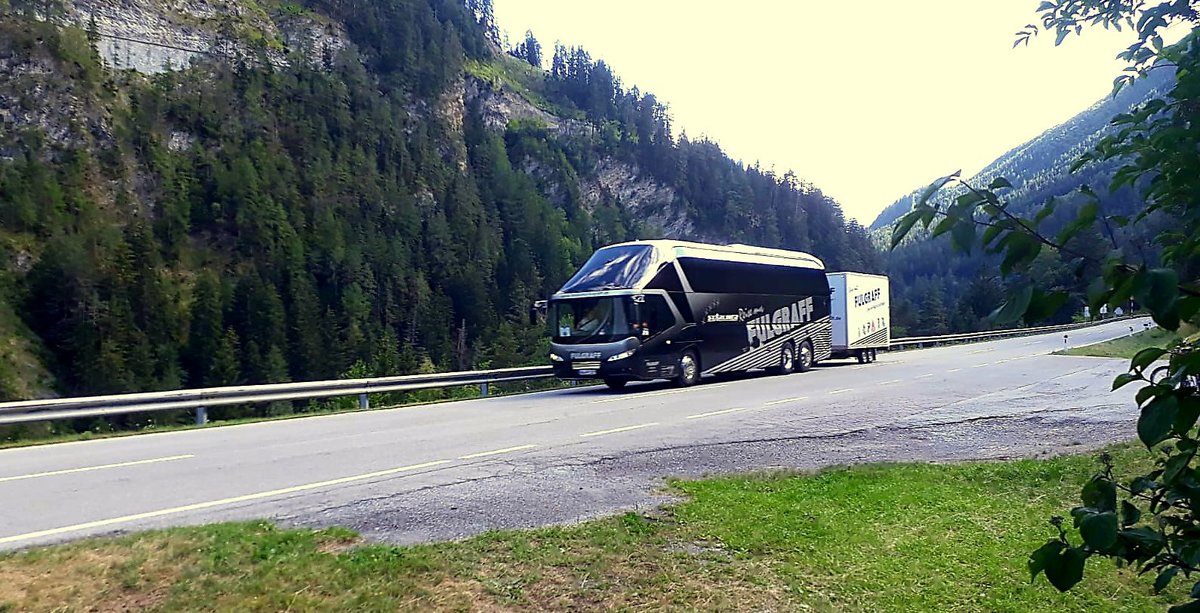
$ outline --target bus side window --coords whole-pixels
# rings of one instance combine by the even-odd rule
[[[643,329],[647,331],[644,335],[652,335],[657,334],[673,326],[676,322],[673,314],[663,297],[659,295],[647,295],[645,302],[642,306]]]

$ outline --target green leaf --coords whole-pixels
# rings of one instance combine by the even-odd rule
[[[992,191],[1003,189],[1012,189],[1013,185],[1004,177],[997,177],[989,184],[988,189]]]
[[[1130,373],[1125,373],[1117,376],[1113,383],[1112,390],[1114,391],[1130,383],[1141,380],[1140,376]]]
[[[1191,602],[1173,606],[1168,609],[1168,613],[1200,613],[1200,600],[1195,600]],[[1192,598],[1200,598],[1200,595],[1193,593]]]
[[[1083,552],[1076,548],[1066,548],[1048,560],[1043,572],[1051,584],[1061,592],[1065,592],[1082,580],[1086,556]]]
[[[1038,225],[1048,217],[1053,214],[1057,207],[1058,200],[1053,197],[1049,197],[1035,215],[1034,219],[1035,225]]]
[[[920,210],[913,210],[903,216],[893,228],[890,248],[894,250],[903,240],[911,230],[914,225],[920,220],[922,213]]]
[[[1039,573],[1043,572],[1052,559],[1058,556],[1065,546],[1060,540],[1051,540],[1032,553],[1028,561],[1028,568],[1030,572],[1030,580],[1033,581]]]
[[[1060,291],[1045,293],[1039,289],[1035,289],[1029,306],[1024,316],[1025,322],[1032,323],[1047,319],[1055,315],[1058,311],[1068,299],[1068,294]]]
[[[1139,476],[1131,481],[1130,488],[1135,495],[1155,488],[1156,484],[1153,480],[1145,476]]]
[[[1156,594],[1160,593],[1169,585],[1172,580],[1178,573],[1180,569],[1173,567],[1165,570],[1159,574],[1154,583],[1154,591]]]
[[[1014,268],[1023,266],[1034,260],[1040,252],[1043,245],[1033,237],[1025,233],[1015,232],[1008,235],[1003,245],[1006,252],[1001,265],[1001,272],[1005,275],[1009,274]]]
[[[1170,434],[1179,410],[1178,402],[1173,395],[1156,397],[1142,409],[1138,420],[1137,429],[1139,440],[1149,448],[1167,439]]]
[[[927,204],[929,199],[937,192],[941,190],[944,186],[961,175],[961,169],[952,174],[938,179],[929,185],[922,193],[918,200],[919,205]]]
[[[1170,458],[1165,464],[1162,479],[1162,483],[1170,485],[1188,468],[1193,455],[1189,453],[1180,453],[1170,457]]]
[[[1164,535],[1159,532],[1147,527],[1140,527],[1123,530],[1118,534],[1122,540],[1137,548],[1139,552],[1147,556],[1151,556],[1155,555],[1165,547],[1166,541]]]
[[[951,236],[952,240],[952,245],[955,250],[962,253],[970,254],[976,238],[976,228],[973,222],[967,221],[962,221],[953,227]]]
[[[1081,493],[1081,499],[1086,506],[1101,511],[1114,511],[1116,507],[1116,485],[1111,481],[1102,477],[1095,477],[1084,486]]]
[[[935,238],[953,229],[957,224],[962,223],[957,218],[951,217],[945,217],[937,224],[931,232],[930,238]]]
[[[1168,353],[1166,349],[1155,347],[1151,347],[1142,350],[1137,353],[1131,361],[1131,371],[1142,371],[1149,365]]]
[[[1013,323],[1019,320],[1025,313],[1028,308],[1033,296],[1033,289],[1032,285],[1025,285],[1009,294],[1007,301],[995,311],[990,316],[993,321],[999,325],[1005,325]]]
[[[1193,598],[1200,599],[1200,582],[1196,582],[1198,583],[1194,584],[1189,595]]]
[[[1137,523],[1141,517],[1141,510],[1127,500],[1122,500],[1121,505],[1122,527],[1127,528]]]
[[[1141,305],[1149,310],[1158,324],[1166,329],[1174,331],[1179,326],[1179,316],[1176,309],[1179,294],[1179,280],[1178,275],[1174,270],[1165,268],[1139,271],[1134,280],[1133,295]]]
[[[1095,550],[1104,552],[1117,543],[1117,519],[1116,514],[1110,511],[1098,513],[1092,513],[1083,518],[1080,527],[1080,533],[1085,543]]]

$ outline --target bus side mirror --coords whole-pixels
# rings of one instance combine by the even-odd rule
[[[548,301],[544,300],[537,300],[531,306],[529,312],[529,321],[531,326],[536,326],[544,317],[548,308]]]

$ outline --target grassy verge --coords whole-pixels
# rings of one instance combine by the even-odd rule
[[[1141,350],[1149,347],[1166,345],[1194,333],[1196,329],[1185,329],[1178,333],[1172,332],[1157,327],[1127,336],[1091,345],[1056,351],[1055,355],[1063,355],[1093,357],[1105,357],[1131,359]]]
[[[1182,584],[1160,598],[1152,595],[1150,581],[1105,560],[1092,560],[1086,581],[1070,594],[1059,594],[1043,581],[1030,585],[1024,560],[1052,531],[1045,520],[1076,505],[1078,488],[1096,466],[1091,456],[953,465],[893,465],[832,469],[812,475],[765,475],[675,483],[691,500],[653,517],[630,514],[569,527],[489,534],[461,542],[409,547],[363,544],[348,530],[281,530],[264,523],[228,524],[145,533],[0,556],[0,611],[156,609],[161,610],[393,610],[620,609],[938,611],[1159,611],[1184,597]],[[1133,446],[1116,449],[1121,467],[1144,467],[1148,454]]]

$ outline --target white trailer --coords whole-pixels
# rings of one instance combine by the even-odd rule
[[[878,349],[890,347],[890,316],[889,279],[885,276],[848,272],[827,273],[831,292],[832,358],[857,358],[860,363],[874,361]]]

